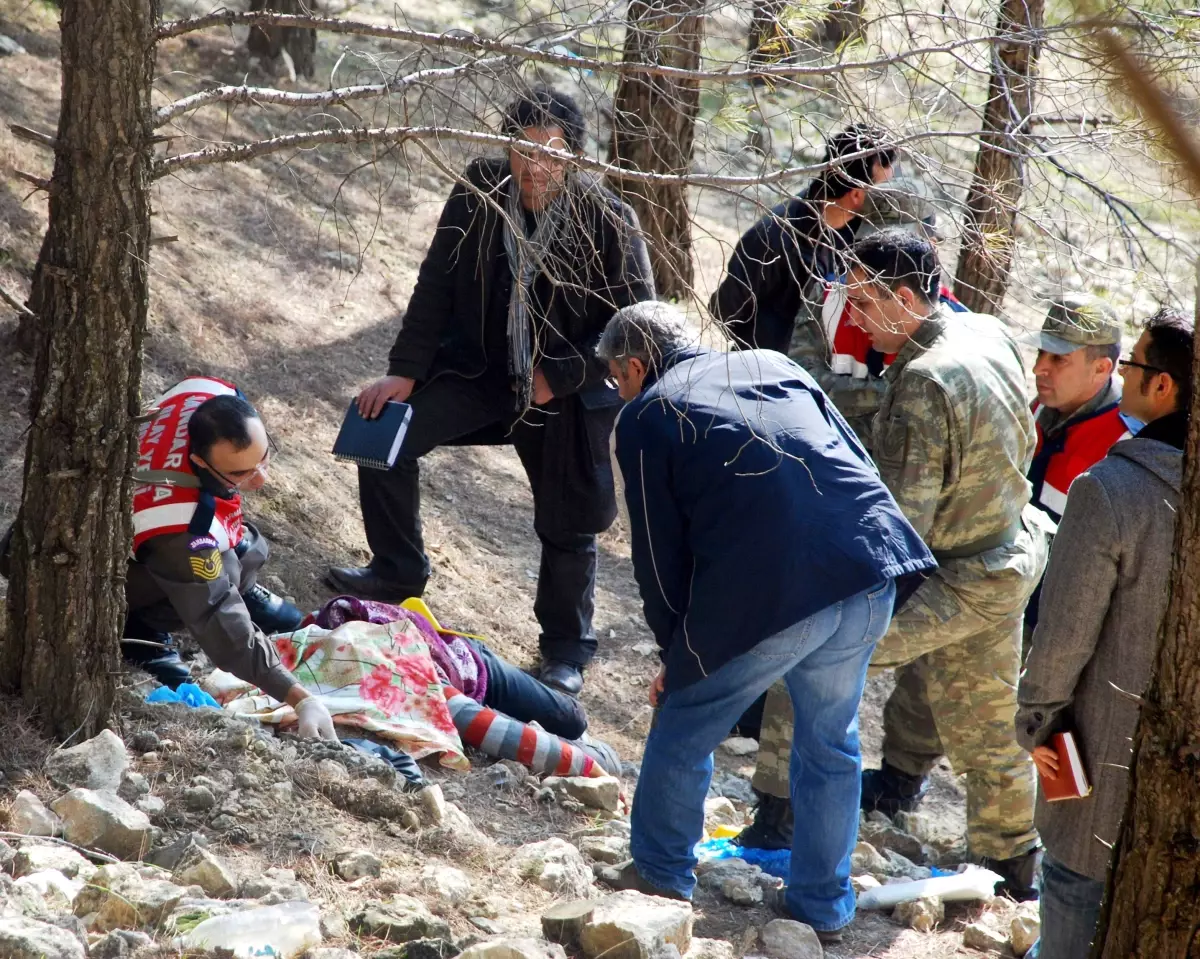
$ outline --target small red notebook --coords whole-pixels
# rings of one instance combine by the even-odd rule
[[[1051,780],[1039,775],[1041,794],[1049,801],[1056,801],[1083,798],[1089,795],[1092,788],[1087,776],[1077,745],[1074,734],[1070,732],[1061,732],[1052,736],[1048,743],[1055,751],[1059,759],[1059,771],[1056,780]]]

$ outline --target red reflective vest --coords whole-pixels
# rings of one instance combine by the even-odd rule
[[[218,395],[237,395],[237,389],[233,384],[211,377],[193,377],[182,381],[158,398],[154,418],[142,426],[139,435],[138,472],[166,473],[168,478],[135,487],[133,504],[134,554],[150,537],[191,531],[198,538],[208,538],[222,552],[239,545],[243,534],[240,496],[224,499],[215,497],[194,485],[177,485],[170,480],[170,474],[178,474],[180,483],[195,484],[197,479],[191,469],[188,424],[193,412],[205,401]],[[193,520],[206,520],[200,529]],[[197,515],[201,502],[205,508]]]
[[[1038,440],[1029,475],[1033,488],[1032,502],[1057,521],[1061,519],[1070,485],[1076,477],[1087,470],[1106,455],[1113,444],[1132,435],[1119,414],[1119,404],[1113,403],[1069,424],[1048,440],[1040,424],[1036,427]],[[1034,404],[1035,418],[1042,408],[1040,404]]]

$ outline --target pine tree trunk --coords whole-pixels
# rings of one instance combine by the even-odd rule
[[[1152,959],[1200,956],[1200,731],[1200,389],[1193,393],[1170,581],[1170,596],[1161,634],[1155,673],[1144,699],[1135,739],[1131,771],[1131,795],[1114,854],[1107,895],[1093,955],[1106,959]],[[1200,383],[1200,354],[1193,359],[1193,382]]]
[[[693,154],[695,121],[699,104],[699,82],[631,72],[622,76],[615,95],[609,157],[612,164],[646,173],[687,174]],[[634,208],[646,233],[657,291],[664,298],[684,298],[689,294],[693,278],[692,246],[686,186],[679,184],[653,184],[628,180],[611,184]],[[629,6],[624,61],[698,69],[703,31],[703,17],[699,0],[633,0]]]
[[[89,736],[106,724],[114,699],[125,604],[123,586],[131,539],[131,473],[136,453],[134,422],[140,403],[141,352],[147,317],[147,263],[150,236],[151,90],[157,16],[156,0],[64,0],[62,18],[62,98],[50,199],[48,233],[35,271],[32,301],[36,306],[33,383],[22,501],[14,529],[7,632],[0,647],[0,686],[21,693],[55,734]]]
[[[995,313],[1005,295],[1015,239],[1015,221],[1024,184],[1024,167],[1019,143],[1012,133],[1033,111],[1036,64],[1041,44],[1005,42],[1005,38],[1019,35],[1028,41],[1031,31],[1042,29],[1044,0],[1002,0],[996,31],[999,38],[993,52],[993,66],[973,180],[968,194],[963,241],[958,263],[955,293],[968,308],[976,312]]]

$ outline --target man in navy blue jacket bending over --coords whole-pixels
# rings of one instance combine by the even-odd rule
[[[825,941],[836,941],[855,913],[849,863],[858,828],[861,760],[856,715],[872,650],[889,626],[897,591],[937,564],[902,514],[855,435],[810,375],[780,353],[761,349],[728,353],[697,347],[678,311],[664,303],[644,302],[617,311],[597,346],[627,402],[616,424],[616,454],[625,482],[636,579],[663,664],[650,693],[658,712],[647,741],[632,813],[632,861],[606,875],[610,885],[688,900],[695,885],[693,847],[703,834],[703,804],[712,775],[712,753],[748,707],[778,678],[785,677],[796,711],[790,782],[793,807],[805,811],[803,828],[794,831],[790,882],[780,905],[787,914],[811,925]]]

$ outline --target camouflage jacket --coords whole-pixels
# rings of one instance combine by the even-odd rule
[[[951,551],[962,556],[989,548],[986,544],[1018,526],[1023,508],[1031,501],[1031,487],[1026,475],[1036,444],[1035,424],[1026,395],[1023,364],[1015,342],[995,317],[957,312],[949,324],[946,307],[939,307],[916,331],[884,373],[887,388],[874,424],[873,454],[883,478],[907,518],[937,556]]]

